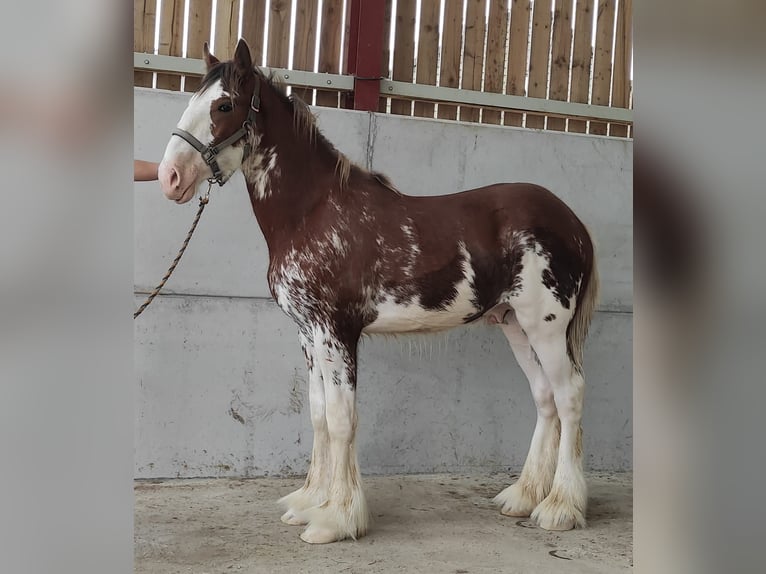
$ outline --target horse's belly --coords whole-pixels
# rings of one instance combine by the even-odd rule
[[[470,289],[458,289],[457,297],[442,308],[432,309],[426,308],[421,305],[417,297],[405,302],[397,303],[394,297],[387,295],[376,307],[377,315],[374,321],[363,329],[363,333],[397,333],[438,331],[451,328],[465,323],[476,316],[478,310],[472,302],[473,294]]]

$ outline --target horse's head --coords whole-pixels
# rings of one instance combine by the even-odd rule
[[[206,180],[216,181],[222,186],[241,165],[251,148],[260,96],[260,74],[254,70],[248,46],[243,40],[239,40],[233,60],[221,62],[209,52],[207,43],[204,47],[204,55],[207,71],[198,91],[193,95],[170,140],[159,168],[159,180],[166,197],[180,203],[188,202],[195,194],[199,184]]]

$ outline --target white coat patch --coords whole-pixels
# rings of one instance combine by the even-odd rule
[[[461,241],[459,247],[462,258],[462,264],[463,277],[455,286],[457,295],[444,310],[427,309],[422,306],[418,294],[405,303],[397,303],[395,295],[391,293],[386,293],[383,298],[375,307],[378,314],[374,322],[364,328],[363,333],[387,333],[426,332],[443,330],[463,324],[466,317],[475,314],[478,310],[473,303],[474,295],[473,283],[474,273],[470,260],[470,255]]]

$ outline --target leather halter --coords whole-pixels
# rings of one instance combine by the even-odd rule
[[[260,78],[258,73],[254,73],[255,77],[255,84],[247,116],[241,127],[229,137],[215,145],[206,146],[190,133],[178,127],[172,131],[172,135],[182,138],[200,153],[205,163],[211,168],[213,175],[208,181],[215,181],[222,187],[228,179],[223,174],[217,162],[217,156],[221,151],[246,137],[249,129],[253,126],[260,106]],[[249,156],[251,149],[251,143],[246,139],[243,156],[243,161]]]

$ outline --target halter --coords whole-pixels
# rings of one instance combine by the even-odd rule
[[[190,133],[177,127],[171,134],[182,138],[200,153],[205,163],[211,168],[213,175],[208,181],[215,181],[222,187],[226,182],[219,166],[216,158],[221,151],[246,137],[249,129],[255,122],[256,116],[260,106],[260,76],[255,72],[255,84],[247,116],[241,127],[230,136],[218,144],[206,146]],[[249,156],[251,149],[251,143],[246,140],[244,148],[243,161]]]

